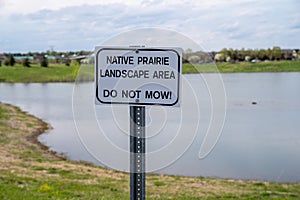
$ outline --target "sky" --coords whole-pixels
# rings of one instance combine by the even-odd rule
[[[14,52],[45,51],[49,50],[62,51],[93,50],[98,45],[118,34],[136,29],[152,27],[173,30],[190,38],[207,51],[217,51],[223,48],[266,48],[277,46],[284,48],[300,48],[300,0],[294,0],[208,0],[108,0],[42,0],[0,0],[0,52]]]

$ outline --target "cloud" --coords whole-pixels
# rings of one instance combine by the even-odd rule
[[[295,29],[296,30],[300,29],[300,24],[296,24],[292,26],[291,25],[291,29]]]
[[[43,1],[37,0],[2,0],[1,4],[5,5],[4,6],[0,11],[0,16],[2,16],[14,14],[27,14],[37,12],[41,10],[47,9],[50,10],[57,10],[62,9],[68,7],[86,5],[108,5],[110,4],[126,2],[127,6],[128,5],[134,4],[135,0],[112,0],[108,1],[90,0],[89,1],[83,0],[47,0]]]
[[[90,50],[111,37],[121,32],[139,28],[150,27],[169,28],[183,33],[202,45],[208,50],[219,50],[224,47],[241,48],[263,48],[278,45],[284,47],[296,48],[300,46],[299,33],[299,18],[298,9],[300,5],[299,1],[292,0],[283,2],[278,0],[266,1],[249,0],[240,2],[236,0],[228,1],[215,0],[211,1],[198,1],[194,0],[184,1],[159,1],[155,0],[131,1],[114,0],[107,3],[100,1],[90,1],[86,3],[81,0],[70,1],[60,0],[47,1],[44,6],[37,8],[41,1],[28,0],[24,1],[34,7],[25,12],[26,8],[21,8],[22,2],[19,8],[12,9],[0,18],[0,26],[5,27],[0,33],[0,51],[19,51],[46,50],[53,45],[55,50],[76,50],[85,49]],[[1,10],[15,6],[22,1],[10,1],[10,5],[7,0]]]

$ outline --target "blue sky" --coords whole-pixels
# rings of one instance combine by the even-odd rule
[[[144,0],[140,1],[126,0],[112,0],[108,1],[98,0],[57,0],[0,0],[0,52],[14,52],[45,51],[51,48],[58,51],[73,50],[92,50],[96,46],[113,36],[122,32],[139,28],[152,27],[175,30],[189,37],[199,44],[206,50],[219,50],[224,47],[231,48],[266,48],[276,46],[284,48],[300,48],[300,0],[227,0],[211,0],[207,1],[197,0]]]

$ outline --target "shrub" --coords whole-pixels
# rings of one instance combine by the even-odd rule
[[[22,61],[22,65],[25,67],[30,67],[30,62],[28,58],[24,58]]]
[[[9,66],[9,62],[10,64],[9,59],[10,58],[6,58],[4,61],[4,65],[7,66]]]
[[[48,67],[48,61],[46,57],[43,57],[40,62],[41,67]]]
[[[4,61],[4,65],[9,66],[14,66],[16,62],[13,56],[9,56],[11,57],[5,59]]]
[[[77,60],[72,59],[71,64],[71,66],[80,66],[80,62],[81,61]]]
[[[69,58],[68,58],[64,60],[64,62],[66,66],[70,66],[71,61],[70,60]]]
[[[11,56],[10,59],[10,66],[14,66],[16,62],[13,56]]]
[[[2,60],[0,60],[0,68],[2,65]]]
[[[13,56],[10,56],[9,60],[9,64],[10,66],[14,66],[16,62]]]

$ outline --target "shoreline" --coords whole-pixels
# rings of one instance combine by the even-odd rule
[[[40,149],[42,151],[44,151],[50,155],[58,159],[64,160],[68,160],[66,157],[61,154],[56,153],[58,152],[52,151],[49,149],[50,148],[38,140],[38,137],[43,134],[47,133],[48,131],[52,129],[51,125],[50,124],[35,116],[28,113],[29,112],[22,111],[23,113],[32,117],[36,119],[40,124],[41,128],[39,128],[32,132],[32,134],[26,137],[27,140],[33,144],[37,145]],[[9,103],[8,105],[10,105]]]
[[[49,124],[38,118],[14,106],[0,102],[0,149],[3,153],[0,156],[3,161],[0,165],[0,198],[15,199],[49,198],[64,199],[97,199],[102,196],[105,199],[129,199],[129,174],[124,172],[120,172],[93,165],[89,163],[69,160],[55,152],[49,151],[48,147],[38,141],[37,137],[42,134],[50,128]],[[213,199],[232,198],[246,199],[253,198],[300,198],[300,183],[282,183],[248,180],[240,180],[213,178],[197,177],[191,177],[168,175],[147,174],[147,199],[164,199],[171,198],[182,199],[209,198]]]
[[[67,67],[61,64],[52,64],[45,68],[35,64],[28,68],[18,64],[13,67],[3,66],[0,67],[0,83],[52,83],[73,82],[78,81],[82,82],[93,81],[94,77],[94,65],[90,64],[83,64],[80,66],[71,66]],[[182,74],[217,73],[223,74],[232,73],[270,73],[293,72],[300,72],[300,61],[298,60],[296,61],[282,61],[262,62],[254,63],[244,62],[230,63],[222,62],[214,63],[196,64],[184,63],[182,66]]]

